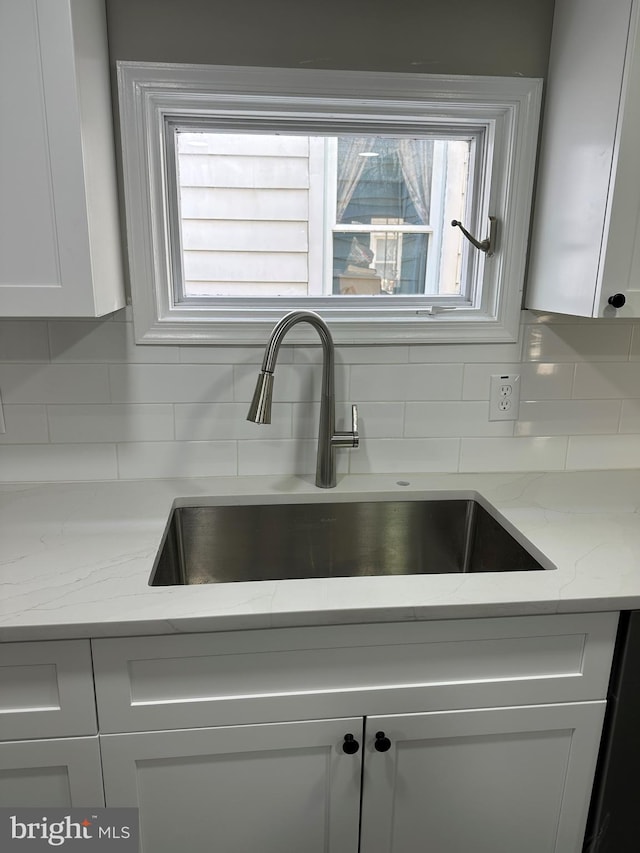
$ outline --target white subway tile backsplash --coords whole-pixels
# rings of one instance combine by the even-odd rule
[[[360,401],[384,402],[414,400],[449,400],[461,398],[462,388],[463,364],[396,364],[392,365],[351,365],[351,379],[349,398],[355,402]]]
[[[166,442],[122,443],[117,445],[118,470],[120,479],[152,479],[178,477],[230,476],[237,474],[237,443],[233,441],[173,441]]]
[[[362,440],[373,438],[399,438],[403,436],[404,426],[404,411],[405,405],[402,401],[389,403],[365,402],[361,403],[357,402],[359,431]],[[342,414],[342,419],[338,423],[338,428],[345,430],[351,430],[351,407],[345,405]]]
[[[640,360],[640,324],[634,324],[632,328],[633,329],[632,334],[631,348],[629,357],[631,361],[636,361]]]
[[[575,369],[575,379],[572,396],[576,399],[616,399],[640,397],[640,364],[636,362],[620,362],[616,363],[577,363]]]
[[[315,440],[296,439],[298,440],[270,440],[242,441],[238,442],[238,475],[276,475],[289,476],[297,474],[302,475],[316,475],[317,444]],[[336,459],[337,471],[344,473],[348,470],[348,461],[346,457],[350,451],[339,452]]]
[[[359,474],[374,472],[381,473],[444,472],[457,470],[460,443],[458,439],[440,438],[406,439],[370,439],[356,451],[350,451],[350,472]]]
[[[360,436],[362,440],[374,437],[402,437],[404,424],[404,406],[403,402],[393,403],[373,403],[369,402],[361,403],[357,402]],[[319,402],[293,403],[292,434],[294,438],[314,438],[318,436],[319,416]],[[347,403],[337,403],[336,408],[336,430],[351,430],[351,405]]]
[[[48,443],[49,438],[46,407],[42,405],[5,405],[3,408],[6,432],[0,434],[0,444]]]
[[[56,445],[52,444],[0,445],[0,482],[35,482],[68,481],[111,480],[118,477],[115,445],[105,444]]]
[[[0,388],[3,400],[6,404],[17,403],[109,403],[108,369],[106,365],[44,364],[0,364]]]
[[[633,433],[640,433],[640,398],[636,399],[629,399],[621,401],[621,410],[619,428],[619,432],[624,434]]]
[[[102,362],[159,363],[177,363],[178,353],[176,347],[149,345],[135,345],[132,323],[116,322],[97,324],[93,321],[62,321],[58,320],[49,322],[51,356],[52,362],[80,362],[85,363]]]
[[[180,347],[135,345],[130,308],[101,320],[0,320],[0,392],[4,401],[7,432],[0,436],[0,481],[137,478],[250,474],[302,475],[313,481],[316,459],[322,348],[314,343],[282,346],[275,377],[272,425],[259,426],[245,421],[265,347]],[[519,344],[338,346],[336,350],[336,429],[350,428],[350,403],[359,404],[361,449],[337,452],[339,471],[365,472],[554,470],[596,467],[640,467],[640,324],[609,319],[586,320],[524,312]],[[488,421],[489,376],[505,372],[521,374],[520,418],[515,422]]]
[[[629,357],[632,329],[632,325],[607,325],[600,327],[596,333],[594,327],[589,324],[578,325],[567,324],[545,325],[540,324],[524,327],[523,361],[546,362],[613,361],[624,361]]]
[[[311,439],[318,436],[320,406],[319,402],[306,401],[301,403],[291,403],[292,418],[291,423],[291,437],[298,439]],[[339,408],[336,404],[336,417]]]
[[[565,399],[570,397],[574,378],[574,365],[570,363],[523,363],[518,371],[521,376],[521,400],[542,400]]]
[[[116,322],[133,322],[133,310],[130,303],[123,308],[111,313],[103,318],[103,321]]]
[[[109,376],[112,399],[114,403],[193,402],[202,402],[233,401],[232,377],[234,369],[230,366],[212,365],[164,365],[126,364],[109,366]]]
[[[49,346],[47,322],[39,320],[1,320],[0,325],[0,361],[22,362],[41,361],[49,361]]]
[[[520,364],[492,363],[494,364],[465,364],[463,398],[469,400],[489,400],[490,377],[494,374],[519,374],[521,378],[521,400],[554,399],[570,399],[573,380],[574,365],[558,363]]]
[[[640,467],[640,435],[575,436],[570,437],[567,457],[566,468],[570,470],[616,469],[635,468]]]
[[[521,342],[512,343],[456,344],[439,344],[411,345],[409,352],[409,361],[415,363],[472,363],[483,362],[487,363],[506,362],[519,362],[522,348]]]
[[[521,384],[521,400],[556,400],[565,399],[570,397],[574,379],[574,365],[570,363],[554,363],[524,363],[520,366]]]
[[[407,402],[405,412],[405,437],[452,437],[475,436],[512,436],[514,428],[512,421],[488,421],[489,407],[488,401],[463,401],[437,402]]]
[[[567,446],[567,437],[520,437],[504,438],[463,438],[460,461],[460,472],[515,471],[550,471],[564,468]]]
[[[260,365],[263,360],[265,348],[256,346],[247,347],[217,346],[186,346],[173,348],[178,352],[178,362],[185,364],[249,364]],[[281,347],[278,357],[278,364],[291,363],[293,359],[293,348],[285,345]]]
[[[518,421],[515,428],[515,434],[519,436],[531,436],[616,433],[620,417],[620,402],[605,400],[541,400],[520,402]]]
[[[282,364],[278,362],[274,375],[273,402],[301,402],[318,400],[320,395],[322,371],[319,365],[311,364]],[[259,366],[247,365],[235,365],[234,370],[234,380],[235,400],[239,402],[250,402],[253,396],[259,372]],[[348,377],[347,368],[336,365],[335,378],[335,394],[337,400],[345,400]]]
[[[489,396],[491,375],[498,374],[518,373],[521,365],[514,363],[501,363],[468,363],[464,365],[462,399],[467,400],[489,401]]]
[[[171,441],[174,437],[174,413],[173,406],[168,404],[113,404],[109,405],[49,405],[47,409],[51,442],[56,443],[85,442],[110,442]]]
[[[214,404],[176,404],[175,409],[175,420],[176,440],[181,441],[195,440],[200,441],[231,439],[250,439],[291,438],[291,404],[272,404],[272,424],[258,425],[247,420],[248,403],[216,403]]]
[[[523,326],[540,324],[549,325],[581,325],[591,328],[593,334],[598,334],[603,327],[607,325],[613,325],[620,326],[633,324],[628,321],[615,316],[611,316],[595,318],[587,318],[578,316],[540,312],[525,309],[521,311],[520,319]]]
[[[407,363],[409,359],[409,347],[398,345],[381,345],[379,346],[338,346],[335,350],[336,364],[350,365],[355,364],[378,364]],[[322,346],[299,346],[294,349],[294,361],[300,363],[310,363],[321,364],[323,359]]]

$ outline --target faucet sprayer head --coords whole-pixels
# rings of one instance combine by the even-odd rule
[[[261,371],[258,377],[252,401],[247,416],[247,420],[260,424],[267,424],[271,423],[271,409],[274,374],[269,372]]]

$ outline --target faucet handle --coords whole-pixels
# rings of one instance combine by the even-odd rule
[[[352,427],[351,431],[353,439],[353,448],[358,448],[359,446],[358,416],[358,409],[356,404],[352,404]]]
[[[332,447],[360,447],[360,437],[358,433],[358,407],[354,405],[351,408],[351,429],[343,430],[336,430],[331,438],[331,443]]]
[[[351,430],[343,431],[336,431],[331,440],[332,446],[336,447],[359,448],[358,417],[358,413],[357,406],[354,404],[352,408]]]

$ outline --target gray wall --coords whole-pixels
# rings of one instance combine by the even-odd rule
[[[149,61],[414,72],[546,77],[554,0],[374,0],[248,0],[107,0],[111,61],[119,59]]]

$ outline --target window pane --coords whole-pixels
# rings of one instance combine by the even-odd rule
[[[334,276],[333,281],[334,293],[345,295],[376,295],[424,293],[428,235],[424,233],[403,233],[383,231],[335,232],[333,240],[334,254]]]
[[[443,295],[468,295],[469,284],[465,277],[464,263],[466,258],[464,252],[468,250],[468,244],[459,229],[450,226],[453,220],[471,223],[474,206],[471,191],[472,142],[463,140],[440,140],[434,143],[434,191],[431,198],[439,205],[438,225],[434,230],[434,244],[433,254],[437,261],[427,278],[426,294]]]
[[[468,190],[472,140],[357,136],[327,137],[299,135],[236,133],[184,129],[176,131],[178,218],[181,248],[180,279],[176,284],[177,302],[195,298],[247,296],[287,297],[357,295],[459,295],[464,291],[461,234],[450,226],[452,218],[464,220],[470,203]]]
[[[431,181],[433,166],[433,141],[422,139],[402,139],[358,136],[338,138],[337,193],[336,222],[341,223],[362,223],[374,217],[381,219],[392,218],[399,224],[428,225],[430,217]]]
[[[307,296],[308,206],[309,184],[309,138],[302,136],[291,136],[202,132],[178,132],[176,136],[178,157],[178,181],[184,296]]]

